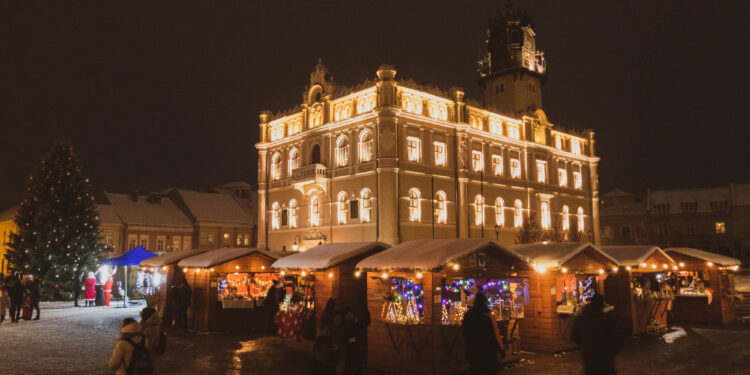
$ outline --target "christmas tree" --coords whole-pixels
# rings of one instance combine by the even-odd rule
[[[83,176],[78,158],[74,154],[72,145],[62,142],[57,142],[43,160],[41,164],[29,178],[24,199],[20,205],[15,221],[19,231],[11,236],[10,247],[6,257],[16,275],[30,274],[39,280],[42,300],[71,300],[73,296],[74,279],[87,271],[93,271],[101,252],[99,222],[98,214],[89,183],[89,179]]]

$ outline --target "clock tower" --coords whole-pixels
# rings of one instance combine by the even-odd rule
[[[546,64],[543,52],[536,50],[535,33],[532,27],[531,17],[525,11],[514,10],[508,2],[505,10],[499,9],[496,15],[489,20],[485,42],[485,52],[478,63],[479,82],[485,92],[485,105],[496,109],[501,112],[511,115],[529,114],[542,107],[542,98],[541,87],[546,79]]]

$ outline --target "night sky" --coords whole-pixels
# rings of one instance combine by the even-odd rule
[[[21,199],[26,179],[56,138],[73,142],[96,189],[119,192],[160,190],[172,186],[195,188],[241,179],[255,183],[258,114],[263,109],[282,110],[301,102],[301,95],[318,57],[322,58],[338,84],[353,85],[374,77],[379,63],[394,64],[399,75],[447,88],[455,85],[465,88],[467,96],[482,99],[474,71],[487,19],[505,1],[298,1],[120,1],[3,1],[0,10],[0,210]],[[515,1],[533,14],[538,47],[547,55],[549,80],[544,88],[544,108],[552,122],[567,128],[596,130],[602,193],[616,186],[642,195],[645,189],[711,186],[750,181],[746,111],[750,81],[750,33],[747,28],[750,1],[591,1]]]

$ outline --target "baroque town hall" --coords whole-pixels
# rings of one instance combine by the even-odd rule
[[[258,248],[303,250],[323,242],[379,241],[392,244],[415,239],[450,238],[486,238],[507,245],[515,243],[523,227],[525,232],[546,233],[553,239],[581,239],[599,242],[597,167],[592,130],[579,133],[557,129],[542,110],[541,87],[545,80],[546,67],[543,53],[536,49],[534,32],[527,16],[508,9],[489,21],[485,55],[479,62],[480,83],[485,92],[483,105],[464,98],[464,91],[455,88],[447,92],[398,78],[396,68],[383,64],[377,71],[377,80],[353,88],[336,85],[320,61],[311,75],[300,106],[278,116],[264,111],[260,116],[258,207]]]

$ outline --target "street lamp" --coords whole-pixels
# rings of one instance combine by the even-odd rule
[[[495,228],[496,236],[496,241],[499,241],[499,233],[501,226],[496,224],[494,227]]]

